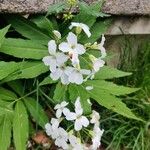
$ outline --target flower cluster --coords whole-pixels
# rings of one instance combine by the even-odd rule
[[[49,56],[45,56],[43,59],[44,64],[49,67],[50,73],[51,71],[50,76],[53,80],[57,80],[60,79],[63,85],[64,84],[74,83],[77,84],[81,84],[85,81],[90,78],[94,78],[95,73],[99,71],[100,68],[104,66],[105,62],[104,62],[103,58],[105,58],[106,54],[105,48],[103,47],[105,39],[103,35],[102,37],[102,41],[99,45],[96,41],[94,44],[90,43],[87,43],[83,45],[82,44],[78,42],[78,38],[83,30],[88,37],[88,39],[91,35],[91,33],[88,26],[82,23],[80,23],[72,22],[69,28],[71,30],[75,28],[75,33],[71,32],[69,32],[66,38],[66,41],[61,41],[63,40],[61,35],[59,31],[53,31],[55,39],[56,40],[50,40],[48,44],[48,48]],[[99,50],[99,56],[98,58],[91,54],[89,50]],[[88,67],[84,67],[86,66],[82,64],[81,58],[87,61],[88,63]]]
[[[56,118],[52,118],[50,123],[47,123],[45,126],[46,131],[47,135],[51,137],[55,142],[55,146],[56,145],[64,150],[97,150],[97,149],[100,145],[101,138],[103,134],[104,130],[101,130],[100,128],[100,124],[99,120],[100,118],[99,114],[95,111],[94,110],[90,116],[91,119],[90,120],[85,116],[83,114],[83,109],[80,102],[80,97],[78,97],[75,102],[75,112],[71,112],[66,106],[68,105],[68,103],[64,101],[60,104],[57,104],[54,109],[56,110]],[[81,130],[87,132],[88,132],[88,136],[90,134],[92,145],[88,146],[84,143],[83,142],[84,137],[80,138],[80,132]],[[74,123],[74,129],[71,125],[72,128],[69,127],[66,131],[64,128],[60,127],[61,122],[65,120],[66,121],[70,121]],[[93,129],[92,130],[88,129],[90,128],[93,127]]]

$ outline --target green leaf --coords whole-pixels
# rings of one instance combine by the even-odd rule
[[[129,94],[130,94],[137,91],[138,90],[140,89],[138,88],[131,88],[123,86],[121,86],[114,84],[114,83],[101,80],[91,80],[89,81],[88,81],[84,84],[87,86],[93,86],[94,89],[99,90],[103,90],[107,92],[108,93],[118,96]]]
[[[10,75],[3,80],[2,79],[2,83],[5,82],[11,81],[12,80],[26,78],[24,79],[34,78],[48,71],[48,69],[44,64],[43,62],[34,61],[30,62],[29,62],[25,61],[27,62],[22,62],[18,63],[19,69],[19,70]]]
[[[28,98],[24,99],[24,101],[28,110],[29,111],[31,115],[38,124],[44,129],[45,128],[45,124],[49,121],[47,116],[46,115],[46,114],[43,109],[41,105],[38,103],[37,105],[37,102],[32,98]]]
[[[23,86],[22,82],[19,80],[14,80],[16,81],[11,81],[7,83],[9,87],[13,90],[21,97],[22,97],[24,93],[23,92],[24,89]]]
[[[46,16],[50,15],[54,13],[59,13],[63,11],[66,7],[65,3],[66,4],[64,1],[60,2],[62,1],[59,2],[49,6]]]
[[[12,127],[10,119],[8,115],[5,115],[3,118],[3,120],[1,124],[0,125],[0,135],[1,133],[0,138],[0,150],[8,150],[9,146],[10,146],[11,138],[11,127]]]
[[[39,85],[40,86],[51,84],[58,82],[56,81],[51,79],[50,76],[46,77]]]
[[[9,27],[10,29],[10,25],[9,25],[4,28],[0,30],[0,48],[5,38],[6,32],[7,34]]]
[[[53,100],[54,98],[55,103],[59,103],[63,101],[61,100],[64,100],[65,95],[67,86],[62,84],[61,83],[60,81],[59,83],[57,83],[54,93]]]
[[[75,99],[76,101],[77,97],[80,97],[80,101],[85,114],[90,114],[91,112],[91,106],[88,102],[87,99],[91,98],[89,96],[89,95],[85,89],[81,86],[74,85],[70,84],[72,85],[69,85],[69,90],[70,98],[73,103],[75,103]]]
[[[120,114],[128,118],[136,119],[137,120],[142,120],[140,119],[134,115],[130,109],[118,98],[108,93],[104,90],[100,90],[95,88],[96,89],[94,89],[90,91],[87,92],[90,94],[90,97],[97,101],[100,105],[106,107],[106,108],[118,113],[119,114]]]
[[[49,35],[52,35],[52,31],[54,30],[52,22],[46,17],[44,16],[39,16],[39,15],[35,17],[31,20],[38,26],[38,27],[45,31],[49,33]]]
[[[16,94],[11,91],[4,88],[0,87],[0,98],[3,100],[9,100],[7,101],[11,100],[15,100],[17,98]]]
[[[40,41],[43,43],[47,44],[50,39],[51,38],[47,35],[48,34],[44,32],[32,22],[30,20],[18,15],[11,15],[13,14],[9,15],[6,18],[8,21],[12,26],[13,27],[14,27],[17,32],[18,32],[23,36],[29,39]]]
[[[8,62],[0,61],[0,80],[1,80],[6,77],[10,74],[18,70],[19,66],[18,68],[18,63],[12,62]]]
[[[95,79],[110,79],[122,77],[128,76],[132,74],[133,73],[125,72],[121,71],[115,68],[110,67],[108,66],[104,66],[104,68],[103,66],[97,74],[96,72]]]
[[[13,134],[15,146],[16,150],[26,150],[26,145],[28,138],[29,126],[28,117],[25,106],[24,105],[22,101],[18,101],[15,106],[15,109],[13,123]]]
[[[5,39],[5,40],[0,49],[0,52],[11,55],[15,57],[22,58],[27,58],[38,59],[42,59],[43,57],[48,55],[48,51],[47,47],[44,46],[40,44],[36,41],[31,40],[15,39]]]
[[[8,114],[13,113],[13,111],[11,107],[8,107],[9,104],[11,104],[7,102],[0,99],[0,116],[5,115],[3,114]]]

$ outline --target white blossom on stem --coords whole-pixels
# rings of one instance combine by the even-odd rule
[[[61,66],[57,68],[56,68],[55,72],[51,72],[50,77],[54,80],[58,80],[60,78],[61,79],[61,83],[65,85],[69,84],[70,82],[69,83],[69,78],[68,74],[71,74],[72,68],[73,67],[67,67],[63,65],[64,66]]]
[[[68,52],[70,57],[72,58],[74,55],[74,54],[78,54],[81,55],[85,53],[85,49],[83,45],[77,43],[77,37],[74,33],[70,32],[69,33],[67,38],[67,42],[64,42],[60,43],[59,47],[59,51],[60,50],[63,52]]]
[[[104,47],[105,38],[104,35],[102,35],[102,39],[100,44],[98,44],[98,48],[101,52],[101,57],[99,58],[105,58],[107,54],[106,51],[106,49]]]
[[[72,150],[83,150],[83,146],[81,142],[80,143],[80,139],[79,139],[73,135],[69,135],[69,140],[70,144],[69,149]]]
[[[79,34],[81,29],[82,32],[82,29],[89,38],[91,35],[90,29],[89,28],[86,24],[74,22],[73,21],[69,27],[69,29],[72,29],[73,27],[77,27],[78,30],[79,28]]]
[[[99,121],[100,117],[99,113],[94,110],[92,110],[91,118],[90,122],[93,124],[95,124],[99,125]]]
[[[61,103],[56,105],[54,108],[56,111],[56,117],[59,118],[61,117],[64,110],[67,109],[69,109],[65,107],[69,104],[68,103],[64,101],[62,102]]]
[[[79,85],[83,83],[84,80],[83,75],[90,75],[91,71],[86,69],[71,68],[70,72],[68,74],[69,79],[68,77],[68,79],[70,83],[74,83]]]
[[[93,135],[92,141],[91,150],[97,150],[101,144],[101,138],[103,134],[104,130],[102,128],[102,130],[99,128],[100,127],[95,124],[94,126]]]
[[[50,67],[50,71],[53,72],[55,72],[58,65],[59,66],[63,64],[68,60],[68,55],[67,57],[64,53],[56,52],[57,48],[56,42],[54,40],[50,40],[52,41],[49,41],[48,46],[48,50],[50,55],[48,56],[46,56],[42,59],[45,65]]]
[[[79,96],[76,100],[75,105],[75,113],[73,112],[68,111],[68,110],[64,112],[65,116],[67,120],[75,120],[75,126],[74,127],[76,131],[80,131],[82,128],[83,127],[87,127],[89,124],[89,120],[84,116],[83,115],[83,108],[81,107],[80,98]]]
[[[65,150],[66,149],[68,149],[68,143],[67,145],[68,138],[68,134],[63,128],[59,127],[58,130],[58,136],[56,137],[55,144],[56,145],[59,147],[61,147]]]

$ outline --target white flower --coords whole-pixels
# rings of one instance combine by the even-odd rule
[[[89,121],[86,117],[81,114],[83,114],[83,110],[81,106],[80,99],[80,98],[79,96],[76,100],[75,105],[75,113],[68,111],[68,110],[64,112],[65,115],[67,120],[75,120],[75,127],[74,127],[76,131],[80,131],[82,128],[83,127],[87,127],[89,125]]]
[[[55,30],[53,32],[55,36],[59,39],[61,39],[61,33],[59,31]]]
[[[67,42],[64,42],[60,43],[59,47],[59,51],[60,50],[63,52],[69,52],[69,54],[72,58],[74,53],[77,54],[81,55],[85,53],[85,49],[83,45],[77,43],[77,37],[74,33],[70,32],[69,33],[67,38]]]
[[[69,136],[70,148],[69,146],[70,150],[84,150],[83,147],[82,143],[80,141],[80,139],[79,139],[73,135],[71,135]]]
[[[60,103],[62,104],[57,104],[54,108],[56,111],[57,109],[56,113],[56,117],[59,118],[61,117],[64,110],[68,108],[65,107],[69,104],[68,103],[64,101],[62,102]]]
[[[68,74],[69,78],[68,77],[69,82],[78,84],[79,85],[83,83],[84,79],[83,80],[83,75],[90,75],[91,71],[90,70],[82,69],[72,68]]]
[[[64,149],[68,149],[68,143],[67,145],[68,138],[68,134],[63,128],[59,127],[58,130],[58,136],[56,137],[55,144],[56,145],[59,147],[62,147]]]
[[[45,56],[43,59],[43,61],[46,66],[50,66],[50,70],[51,72],[55,72],[56,71],[56,67],[61,65],[67,61],[68,59],[68,55],[67,57],[64,53],[56,52],[57,48],[56,42],[54,40],[50,40],[52,41],[49,41],[48,45],[48,49],[50,56]]]
[[[98,44],[98,48],[101,52],[101,57],[99,58],[105,58],[107,54],[106,55],[106,51],[104,47],[105,38],[103,34],[102,37],[102,39],[100,44]]]
[[[89,121],[93,124],[95,124],[99,125],[99,121],[100,117],[99,113],[94,110],[93,109],[91,116],[91,120]]]
[[[45,126],[46,131],[47,135],[52,137],[54,140],[58,135],[59,119],[58,121],[58,119],[52,118],[51,121],[51,123],[47,123]]]
[[[55,69],[57,70],[55,72],[51,72],[50,77],[54,80],[58,80],[60,78],[61,79],[61,83],[66,85],[70,83],[68,77],[69,79],[68,75],[68,73],[69,75],[72,70],[73,69],[69,69],[73,67],[68,67],[62,66]]]
[[[93,136],[92,141],[91,150],[97,150],[101,144],[101,138],[103,134],[104,130],[102,130],[96,125],[95,124],[93,132]]]
[[[100,69],[100,68],[104,66],[105,62],[106,61],[104,61],[100,58],[96,58],[96,59],[91,62],[93,62],[93,66],[94,72],[98,72]]]
[[[90,30],[89,32],[89,28],[86,24],[80,23],[72,22],[69,28],[70,29],[72,29],[74,27],[81,28],[81,30],[83,30],[89,38],[91,35]]]
[[[88,91],[93,90],[93,86],[87,86],[86,89]]]

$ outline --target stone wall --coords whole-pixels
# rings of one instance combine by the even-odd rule
[[[105,2],[103,8],[103,12],[111,14],[120,15],[136,15],[134,14],[143,15],[150,15],[150,0],[105,0]],[[0,0],[0,12],[15,13],[41,13],[46,12],[49,5],[62,1],[63,0]],[[97,0],[83,0],[89,3],[96,1]]]

